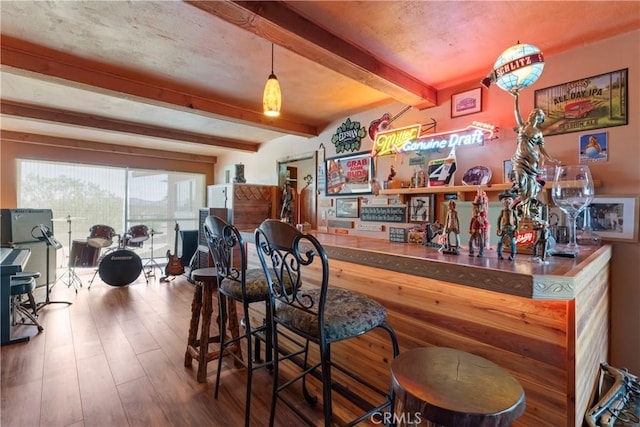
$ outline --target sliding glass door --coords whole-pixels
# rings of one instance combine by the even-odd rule
[[[165,259],[168,250],[174,253],[177,233],[176,223],[180,230],[198,230],[198,209],[205,205],[205,175],[171,171],[138,169],[21,159],[18,163],[18,208],[52,209],[54,218],[54,234],[63,245],[62,253],[57,254],[59,266],[66,266],[68,256],[73,245],[81,245],[96,234],[104,235],[112,234],[112,244],[102,249],[103,254],[111,249],[126,245],[143,259],[151,257],[152,241],[154,258]]]

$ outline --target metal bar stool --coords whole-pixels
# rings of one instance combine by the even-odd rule
[[[221,347],[223,351],[228,348],[239,345],[240,341],[245,340],[247,348],[247,359],[238,358],[234,352],[229,353],[240,364],[246,368],[247,374],[247,380],[245,404],[245,427],[250,426],[250,411],[253,370],[264,367],[270,368],[272,363],[271,331],[270,323],[265,320],[261,324],[253,325],[251,320],[250,309],[251,304],[264,304],[266,315],[270,313],[270,301],[269,286],[261,268],[247,269],[247,257],[245,243],[240,233],[236,227],[215,216],[208,216],[203,225],[203,229],[207,244],[215,264],[218,276],[218,297],[221,320],[224,324],[227,317],[225,301],[229,301],[232,308],[236,302],[242,303],[244,333],[239,336],[228,337],[223,328],[221,332]],[[219,358],[214,397],[217,399],[222,368],[222,358]],[[266,342],[265,360],[260,359],[260,345],[262,339]]]
[[[387,313],[383,306],[368,296],[352,291],[330,286],[329,260],[323,247],[313,235],[301,232],[291,225],[277,220],[265,220],[255,232],[255,241],[265,277],[269,282],[271,297],[271,313],[274,354],[274,376],[269,425],[273,427],[277,401],[284,403],[310,425],[314,424],[283,391],[300,380],[303,394],[308,403],[313,404],[318,399],[310,394],[306,386],[307,375],[318,376],[322,382],[322,397],[324,425],[328,427],[333,426],[332,390],[336,391],[361,408],[364,413],[346,424],[351,426],[374,417],[389,415],[393,408],[394,393],[391,387],[383,391],[357,374],[354,368],[331,358],[331,347],[333,343],[358,337],[377,328],[385,330],[389,337],[389,359],[393,359],[398,353],[398,342],[393,329],[386,322]],[[280,366],[285,361],[300,367],[295,377],[284,382],[279,376]],[[315,343],[319,349],[319,362],[309,362],[309,343]],[[352,390],[367,388],[372,398],[368,401]],[[344,383],[333,380],[332,373],[334,369],[343,374]]]
[[[220,357],[222,352],[218,350],[209,351],[209,344],[220,342],[220,335],[210,336],[210,328],[213,311],[212,298],[217,292],[217,272],[215,268],[202,268],[191,271],[191,276],[195,284],[191,310],[192,314],[191,318],[184,364],[185,367],[191,367],[193,358],[198,362],[197,377],[198,382],[206,382],[207,363]],[[235,306],[232,302],[229,307],[229,326],[232,336],[237,337],[239,333],[239,326]],[[226,327],[226,323],[221,323],[219,314],[217,320],[219,332]],[[241,357],[242,351],[239,345],[231,350]],[[202,318],[200,336],[198,339],[198,329],[201,316]]]
[[[450,348],[436,347],[412,349],[399,355],[391,364],[392,385],[396,393],[397,402],[394,417],[402,426],[487,427],[507,427],[525,412],[525,396],[523,388],[517,380],[505,370],[492,362],[476,355]]]

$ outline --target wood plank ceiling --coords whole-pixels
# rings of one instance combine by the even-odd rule
[[[420,109],[438,105],[438,90],[484,77],[501,51],[518,41],[534,44],[550,55],[640,28],[640,1],[596,1],[583,4],[570,1],[541,2],[421,1],[289,1],[285,2],[207,1],[2,1],[1,5],[1,113],[3,138],[30,141],[53,140],[121,144],[212,156],[231,150],[256,152],[260,144],[287,135],[316,136],[333,122],[355,113],[396,101]],[[271,43],[276,44],[274,69],[283,89],[283,113],[275,120],[261,114],[262,89],[271,68]]]

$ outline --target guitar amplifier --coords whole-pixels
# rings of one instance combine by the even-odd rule
[[[9,246],[10,244],[17,249],[29,249],[31,252],[29,260],[25,266],[26,271],[40,272],[41,276],[35,280],[38,287],[46,285],[46,259],[47,251],[49,251],[50,260],[49,265],[49,278],[53,283],[56,279],[56,250],[48,247],[46,243],[37,238],[42,234],[38,231],[31,232],[36,226],[41,224],[47,227],[53,232],[52,209],[28,209],[0,209],[0,243],[4,246]]]
[[[197,242],[198,258],[198,263],[197,268],[204,268],[212,266],[210,259],[206,240],[203,231],[203,226],[206,219],[209,215],[214,215],[219,217],[231,224],[231,210],[226,208],[214,208],[208,207],[206,208],[200,208],[199,213],[199,225]]]

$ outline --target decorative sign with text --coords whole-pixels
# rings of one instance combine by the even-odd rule
[[[332,143],[335,145],[336,153],[359,151],[361,145],[361,141],[367,134],[366,128],[361,127],[360,122],[354,122],[347,118],[345,122],[336,129],[336,133],[332,137]]]
[[[429,134],[419,137],[420,125],[402,128],[386,132],[382,132],[377,134],[372,153],[373,156],[381,156],[399,153],[412,152],[422,152],[437,151],[443,149],[451,149],[471,145],[482,145],[485,141],[493,139],[496,131],[495,126],[488,124],[474,121],[472,124],[462,129],[444,132]]]
[[[402,206],[362,206],[360,217],[361,221],[391,222],[397,222],[401,223],[407,221],[407,209],[406,204]]]
[[[415,125],[408,126],[377,133],[374,142],[372,150],[372,157],[393,154],[399,151],[400,147],[402,147],[404,143],[417,138],[420,135],[421,127],[420,123]]]
[[[534,98],[535,107],[542,108],[546,116],[542,129],[544,136],[584,131],[628,124],[629,117],[628,110],[628,69],[622,69],[616,71],[569,82],[535,91]]]

